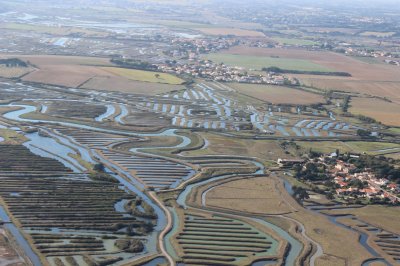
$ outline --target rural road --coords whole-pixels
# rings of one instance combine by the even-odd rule
[[[310,261],[310,265],[313,266],[315,265],[315,261],[316,259],[324,254],[323,251],[322,246],[317,242],[313,240],[309,237],[306,234],[306,230],[303,224],[296,220],[295,219],[284,216],[281,216],[282,218],[290,220],[299,225],[301,229],[301,233],[303,237],[309,241],[309,242],[314,244],[317,248],[317,251],[311,256]]]
[[[170,266],[175,266],[175,262],[165,249],[164,242],[164,238],[165,236],[169,231],[172,227],[172,218],[170,213],[168,210],[156,196],[154,192],[149,192],[150,197],[159,205],[161,209],[165,212],[167,220],[167,224],[166,226],[159,235],[158,240],[161,252],[165,257],[168,261]]]

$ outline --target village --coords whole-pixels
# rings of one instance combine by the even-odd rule
[[[228,82],[250,83],[254,84],[295,85],[299,82],[296,80],[291,80],[287,79],[282,75],[270,72],[263,75],[259,74],[252,74],[239,67],[231,67],[222,63],[218,64],[208,60],[194,60],[190,63],[168,62],[167,63],[158,65],[158,69],[163,72],[180,75],[185,75],[194,78],[203,78],[215,81]]]
[[[340,187],[335,190],[337,195],[345,199],[361,197],[369,199],[378,199],[395,204],[400,202],[400,199],[398,195],[400,192],[398,185],[390,181],[386,178],[379,178],[369,169],[365,169],[365,172],[351,173],[357,168],[352,164],[337,159],[336,165],[328,171],[333,179],[335,184]]]
[[[349,160],[344,159],[336,153],[331,154],[323,155],[310,159],[279,159],[277,162],[281,168],[292,168],[295,172],[295,177],[299,180],[313,185],[320,188],[324,187],[325,194],[329,194],[331,198],[335,198],[349,202],[357,201],[358,203],[369,204],[377,203],[384,204],[391,204],[396,205],[400,203],[400,186],[388,177],[377,176],[374,172],[375,169],[366,167],[361,169]],[[359,155],[352,154],[347,156],[353,160],[361,160]],[[373,160],[379,160],[378,158]]]

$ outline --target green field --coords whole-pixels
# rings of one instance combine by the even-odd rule
[[[272,38],[273,40],[282,44],[291,45],[302,45],[309,46],[316,45],[319,43],[310,40],[289,38]]]
[[[298,59],[278,58],[267,57],[251,56],[228,54],[217,53],[215,54],[210,54],[204,57],[217,63],[223,63],[227,65],[234,66],[243,67],[249,69],[253,69],[260,70],[264,67],[278,67],[282,69],[290,70],[307,71],[315,71],[328,72],[332,70],[307,60]]]
[[[379,142],[363,142],[359,141],[341,142],[332,142],[324,141],[318,142],[318,144],[311,142],[300,141],[296,143],[302,147],[307,150],[311,148],[313,151],[325,153],[329,153],[334,152],[338,149],[343,153],[344,152],[369,153],[367,154],[375,155],[384,154],[388,152],[400,151],[400,146],[399,144]]]
[[[181,84],[185,81],[173,75],[169,74],[156,72],[139,70],[114,67],[103,67],[102,69],[112,73],[129,79],[132,80],[148,82],[157,83],[161,83],[175,85],[179,85]]]
[[[364,36],[369,36],[381,38],[390,37],[397,33],[395,32],[377,32],[371,31],[367,31],[362,33],[359,35]]]
[[[191,29],[202,28],[213,28],[220,27],[217,25],[201,23],[196,23],[187,21],[171,20],[152,20],[151,23],[158,25],[162,25],[170,27],[174,27]]]
[[[389,128],[389,132],[390,131],[393,133],[400,134],[400,128],[396,128],[392,127],[393,128]]]
[[[366,57],[356,56],[352,56],[352,58],[353,58],[360,61],[370,64],[383,64],[385,63],[381,60],[373,57]]]

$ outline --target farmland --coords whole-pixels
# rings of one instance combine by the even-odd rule
[[[396,103],[392,103],[384,101],[380,99],[372,98],[357,98],[352,98],[350,111],[355,114],[359,114],[371,117],[385,124],[395,126],[400,126],[399,116],[400,114],[400,105]]]
[[[30,68],[24,69],[24,71],[5,68],[0,68],[0,76],[2,70],[5,77],[17,77],[30,73],[22,78],[25,81],[72,87],[82,86],[89,88],[108,90],[119,89],[117,90],[136,92],[135,87],[138,93],[151,94],[155,94],[165,92],[176,88],[169,85],[179,85],[185,82],[181,79],[169,74],[138,70],[108,67],[101,67],[110,65],[109,60],[104,58],[81,57],[71,56],[24,56],[17,57],[29,62],[36,67],[36,69]],[[162,84],[155,87],[152,83]],[[146,82],[144,85],[140,82]]]
[[[108,91],[112,91],[128,93],[134,93],[146,95],[153,95],[171,92],[172,91],[185,89],[183,85],[174,85],[162,83],[149,82],[139,81],[127,79],[123,77],[102,76],[100,77],[96,77],[89,79],[86,83],[82,84],[80,88],[85,89],[94,89]]]
[[[278,57],[273,59],[277,60],[282,59],[288,60],[290,67],[290,60],[304,60],[312,64],[316,64],[320,66],[320,70],[325,69],[351,73],[352,77],[339,77],[303,75],[293,75],[299,78],[302,83],[327,90],[334,89],[341,91],[346,91],[383,97],[386,97],[394,101],[399,102],[399,97],[397,92],[399,88],[399,68],[382,64],[371,64],[340,54],[331,52],[309,51],[297,48],[289,48],[285,49],[277,48],[258,48],[241,46],[237,46],[223,52],[226,54],[226,61],[220,60],[225,63],[229,62],[231,56],[234,55],[234,63],[239,65],[241,62],[239,55],[252,58],[257,57],[263,58]],[[257,59],[256,64],[263,59]],[[318,71],[318,68],[313,69]],[[221,56],[218,54],[217,58]]]
[[[246,55],[241,55],[222,53],[216,54],[211,54],[204,57],[217,63],[223,63],[232,66],[236,66],[243,67],[249,69],[253,69],[260,70],[265,67],[278,67],[282,69],[304,71],[324,71],[328,72],[333,70],[307,60],[299,59],[280,58],[270,57],[263,57]]]
[[[169,74],[153,72],[149,71],[137,70],[132,69],[116,68],[107,67],[105,68],[101,68],[104,70],[111,73],[133,80],[148,82],[158,83],[162,83],[174,85],[179,85],[183,83],[184,82],[183,80],[179,78]]]

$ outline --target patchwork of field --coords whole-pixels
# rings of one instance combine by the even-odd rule
[[[282,69],[304,71],[325,71],[323,72],[335,71],[331,68],[327,67],[312,62],[308,60],[291,58],[284,58],[268,57],[266,56],[262,57],[260,56],[231,54],[225,53],[220,53],[210,54],[203,57],[213,61],[216,63],[223,63],[227,65],[241,67],[249,69],[253,69],[260,70],[265,67],[278,67]]]
[[[360,114],[366,116],[371,117],[387,125],[396,126],[400,126],[400,104],[387,102],[380,99],[374,98],[365,98],[353,97],[350,104],[351,108],[350,107],[350,112],[356,114]]]
[[[245,60],[259,57],[254,66],[260,67],[259,62],[266,58],[274,57],[273,60],[284,60],[288,63],[286,67],[291,67],[290,60],[304,60],[312,64],[320,66],[320,69],[313,66],[314,70],[320,71],[325,68],[326,69],[350,73],[352,77],[319,76],[311,75],[290,75],[297,78],[305,85],[315,87],[325,90],[333,90],[344,91],[382,97],[386,97],[396,103],[400,103],[400,68],[384,64],[378,64],[374,62],[370,62],[331,52],[309,51],[302,49],[261,48],[238,46],[231,48],[214,56],[221,61],[227,63],[241,64],[250,67],[252,66],[252,60]],[[396,111],[389,115],[392,117],[396,115]],[[386,122],[394,120],[392,118],[388,118]],[[226,54],[221,57],[221,53]],[[286,66],[282,64],[282,69]]]
[[[90,89],[126,91],[136,92],[146,94],[155,94],[177,89],[171,85],[177,86],[183,83],[184,80],[169,74],[155,72],[113,67],[108,58],[70,56],[28,55],[11,55],[24,61],[29,61],[35,68],[26,68],[23,73],[15,70],[0,68],[0,77],[3,71],[6,78],[10,75],[19,76],[26,74],[21,80],[25,81],[72,87],[76,87],[83,86]],[[12,56],[9,55],[0,55],[1,57],[8,58]]]
[[[196,30],[198,30],[203,33],[207,35],[231,35],[243,37],[264,37],[265,35],[261,32],[243,29],[235,28],[196,28]]]
[[[280,214],[289,212],[293,210],[284,200],[276,186],[282,185],[277,180],[267,176],[261,176],[263,177],[258,177],[226,182],[218,185],[218,184],[207,190],[206,197],[206,206],[215,207],[226,209],[237,210],[243,212],[262,214]]]
[[[316,103],[321,103],[325,101],[322,95],[319,95],[297,89],[289,88],[291,87],[269,85],[249,84],[233,83],[229,85],[240,93],[271,103],[276,104],[293,104],[304,105]]]

